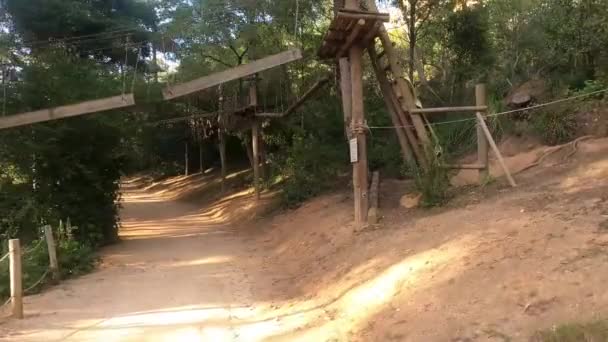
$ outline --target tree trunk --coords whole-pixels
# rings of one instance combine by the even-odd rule
[[[408,63],[409,65],[408,69],[409,74],[409,78],[413,85],[414,80],[415,60],[415,51],[417,42],[416,25],[416,12],[417,0],[410,0],[409,17],[408,25],[409,45],[409,59]]]

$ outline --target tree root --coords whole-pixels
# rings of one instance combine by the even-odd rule
[[[527,166],[519,172],[522,172],[535,167],[541,165],[547,157],[567,147],[571,147],[573,149],[561,160],[565,161],[577,153],[578,149],[578,144],[582,141],[590,139],[596,137],[592,135],[588,135],[586,136],[580,137],[568,143],[556,146],[551,147],[547,150],[545,152],[537,161]]]

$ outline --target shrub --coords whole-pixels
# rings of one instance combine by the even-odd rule
[[[543,142],[550,145],[555,145],[569,141],[576,136],[577,126],[576,117],[573,110],[566,106],[552,110],[538,113],[533,117],[533,126],[538,135],[542,138]]]
[[[335,180],[344,164],[343,162],[345,153],[343,145],[337,146],[326,145],[318,143],[312,136],[295,136],[291,145],[283,155],[284,159],[278,161],[275,173],[283,177],[284,183],[282,195],[284,204],[291,207],[296,205],[322,192],[335,186]]]
[[[443,162],[443,157],[430,153],[429,154],[430,166],[425,170],[417,165],[405,164],[403,172],[405,176],[409,176],[414,179],[416,188],[422,195],[421,204],[422,207],[431,207],[440,206],[446,203],[449,198],[448,190],[450,185],[449,180],[448,170],[442,166]]]

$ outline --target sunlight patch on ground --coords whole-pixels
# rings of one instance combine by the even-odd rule
[[[594,183],[590,184],[585,184],[584,180],[589,180],[593,181],[597,179],[606,178],[608,177],[608,160],[602,160],[591,163],[587,165],[583,168],[579,168],[568,177],[563,180],[560,184],[559,187],[567,193],[571,193],[576,192],[581,190],[581,187],[590,186],[595,186]]]

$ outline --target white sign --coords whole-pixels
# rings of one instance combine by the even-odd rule
[[[358,162],[358,142],[356,138],[355,139],[351,139],[349,142],[350,150],[350,155],[351,163],[355,163]]]

